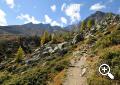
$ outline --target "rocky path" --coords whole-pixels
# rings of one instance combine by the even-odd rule
[[[64,85],[87,85],[87,83],[85,75],[87,71],[86,64],[86,58],[87,57],[83,56],[79,59],[81,60],[78,60],[75,64],[74,62],[73,66],[68,69],[67,76],[63,84]]]

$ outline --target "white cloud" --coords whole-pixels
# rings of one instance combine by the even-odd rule
[[[65,17],[61,17],[61,22],[65,24],[67,24],[67,19]]]
[[[51,8],[51,9],[54,13],[56,10],[56,5],[52,5]]]
[[[2,10],[0,8],[0,26],[4,26],[7,25],[6,17],[6,13]]]
[[[43,24],[50,24],[52,26],[61,26],[61,24],[56,21],[53,21],[47,14],[44,16],[44,20]]]
[[[5,0],[6,4],[11,8],[14,8],[15,5],[14,0]]]
[[[60,23],[59,23],[56,21],[52,21],[51,24],[51,26],[61,26]]]
[[[61,11],[63,11],[66,6],[66,3],[63,3],[61,7]]]
[[[73,4],[67,5],[63,4],[61,10],[65,12],[66,15],[70,17],[71,21],[71,23],[75,22],[80,20],[81,16],[80,15],[80,6],[81,8],[82,4]]]
[[[106,8],[106,6],[99,3],[97,3],[93,5],[90,7],[90,11],[91,10],[97,11],[100,10],[104,8]]]
[[[47,15],[44,16],[45,20],[45,24],[46,22],[47,24],[52,22],[52,19]]]
[[[18,18],[16,19],[24,20],[24,23],[28,23],[31,22],[35,24],[37,24],[41,22],[37,20],[36,20],[34,16],[30,16],[29,14],[21,14],[15,18]]]

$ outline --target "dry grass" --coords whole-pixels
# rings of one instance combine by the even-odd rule
[[[12,40],[10,41],[14,40],[13,41],[19,38],[18,37],[16,34],[16,36],[14,35],[0,35],[0,40]]]
[[[120,49],[120,45],[116,45],[116,46],[109,47],[109,49],[114,50],[119,50]]]
[[[55,76],[53,80],[53,84],[51,85],[62,85],[62,79],[64,78],[65,74],[65,70],[62,71]]]

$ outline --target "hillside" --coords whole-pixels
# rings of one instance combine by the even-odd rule
[[[0,27],[1,36],[0,45],[0,59],[1,57],[0,64],[0,85],[77,85],[75,84],[82,85],[120,85],[120,30],[120,15],[111,13],[106,13],[98,11],[97,11],[78,24],[69,26],[65,28],[72,29],[71,31],[67,31],[64,29],[59,28],[61,27],[52,27],[48,25],[39,24],[37,25],[30,23],[29,24],[12,26]],[[111,80],[108,76],[104,76],[100,74],[98,70],[99,66],[104,63],[108,64],[111,68],[111,71],[115,77],[115,79]],[[28,33],[37,35],[41,33],[41,36],[25,36],[29,34]],[[26,34],[22,36],[13,36],[17,34]],[[1,35],[3,34],[10,34],[8,33],[13,34],[10,36]],[[54,32],[56,29],[59,33]],[[42,31],[40,30],[44,30],[44,32]]]
[[[28,23],[23,25],[19,25],[5,26],[0,26],[0,35],[4,34],[11,35],[42,35],[43,33],[43,32],[47,31],[51,33],[58,32],[66,32],[67,30],[60,28],[62,27],[56,26],[52,26],[49,24],[41,24],[43,23],[38,24]]]

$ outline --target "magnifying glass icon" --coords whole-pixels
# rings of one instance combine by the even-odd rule
[[[114,79],[114,76],[110,73],[110,69],[109,65],[105,64],[102,64],[99,68],[99,70],[100,74],[109,76],[111,79]]]

